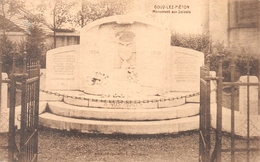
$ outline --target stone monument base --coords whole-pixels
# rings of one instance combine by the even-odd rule
[[[163,96],[154,96],[132,97],[125,98],[107,97],[87,94],[80,91],[43,91],[41,96],[41,100],[48,103],[48,108],[44,113],[40,114],[39,121],[40,125],[52,128],[64,130],[76,130],[80,132],[91,133],[114,134],[155,134],[176,133],[182,131],[194,130],[199,128],[199,105],[198,100],[194,101],[198,94],[197,93],[179,92],[174,92],[168,93]],[[54,95],[56,98],[54,101]]]
[[[133,73],[134,73],[134,69],[114,69],[109,72],[104,72],[98,75],[97,75],[91,79],[85,79],[87,80],[91,80],[91,82],[87,81],[85,82],[88,84],[84,84],[82,91],[88,94],[101,96],[105,97],[109,97],[113,98],[114,97],[121,98],[142,97],[159,95],[163,95],[165,93],[162,88],[154,86],[141,84],[137,79]]]
[[[162,94],[158,88],[152,87],[148,87],[142,86],[132,83],[125,83],[124,86],[117,84],[101,86],[86,86],[82,91],[86,93],[87,94],[95,95],[104,97],[113,98],[129,98],[140,97],[157,96]]]

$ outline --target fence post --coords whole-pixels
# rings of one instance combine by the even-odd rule
[[[3,62],[2,59],[3,61],[2,56],[2,50],[0,50],[0,114],[1,116],[2,104],[2,98],[3,100],[2,95],[2,66]]]
[[[235,94],[234,90],[235,86],[234,88],[235,76],[235,68],[234,55],[232,55],[231,62],[231,162],[235,162],[235,150],[234,152],[235,146]]]
[[[210,82],[211,78],[209,77],[210,69],[210,59],[209,54],[206,59],[206,65],[207,66],[201,67],[200,76],[200,129],[199,148],[199,161],[202,162],[208,162],[210,158],[210,129],[211,125],[210,106]]]
[[[27,119],[27,98],[26,94],[27,88],[26,80],[27,76],[26,69],[26,52],[24,52],[23,65],[23,69],[21,81],[22,85],[21,100],[21,126],[20,143],[20,155],[21,161],[26,161],[25,152],[26,151],[25,146],[25,142]]]
[[[40,88],[40,67],[41,69],[40,65],[40,61],[38,59],[36,63],[37,65],[37,71],[38,81],[36,83],[36,101],[35,99],[36,104],[35,115],[36,113],[35,120],[35,129],[37,130],[35,140],[37,141],[33,144],[35,144],[34,146],[34,150],[37,155],[36,160],[37,162],[38,158],[38,131],[39,115],[39,104]]]
[[[249,89],[250,87],[249,82],[250,82],[249,78],[250,74],[250,58],[248,58],[247,67],[247,162],[249,162],[249,156],[250,150],[249,152],[250,144],[250,105],[251,107],[250,102],[250,89]]]
[[[206,124],[205,122],[206,130],[205,134],[206,148],[206,157],[205,162],[208,161],[210,161],[210,134],[211,122],[210,105],[211,101],[210,100],[211,89],[210,84],[211,80],[210,78],[207,78],[206,83],[207,90],[206,95],[206,103],[207,105],[205,107],[205,120]],[[208,55],[206,59],[207,59],[206,61],[207,71],[206,73],[207,77],[211,76],[210,75],[210,56]]]
[[[16,69],[16,58],[15,53],[12,52],[11,54],[13,55],[13,59],[12,72],[10,76],[11,81],[10,84],[10,102],[9,119],[9,130],[8,147],[9,147],[8,154],[8,160],[9,162],[13,162],[14,154],[16,148],[15,145],[15,122],[14,120],[15,116],[15,112],[16,94],[16,79],[15,75]]]
[[[222,140],[222,95],[223,83],[222,70],[223,56],[225,55],[219,54],[218,55],[219,60],[218,65],[217,83],[217,124],[216,129],[217,127],[216,138],[216,160],[217,162],[221,162],[221,158]]]

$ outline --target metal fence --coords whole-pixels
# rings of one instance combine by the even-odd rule
[[[9,121],[9,117],[7,113],[1,112],[0,113],[0,162],[3,162],[8,161],[8,131],[9,127],[8,123]]]
[[[16,73],[16,53],[13,53],[14,58],[13,59],[12,72],[10,75],[10,80],[2,80],[1,78],[1,83],[8,83],[8,96],[4,98],[1,98],[1,100],[5,99],[8,100],[8,108],[4,107],[0,109],[0,162],[9,161],[9,162],[18,161],[26,162],[29,161],[37,161],[38,149],[38,120],[39,98],[39,81],[40,67],[38,59],[26,59],[26,53],[24,53],[22,73]]]
[[[205,121],[205,116],[211,115],[211,105],[205,108],[205,101],[211,100],[209,94],[205,93],[207,89],[206,84],[201,84],[201,103],[200,103],[202,111],[200,111],[201,118],[200,122],[202,126],[199,128],[203,138],[200,141],[200,149],[202,152],[201,157],[205,157],[199,161],[203,161],[219,162],[223,161],[238,162],[255,162],[260,161],[260,131],[259,127],[260,87],[260,81],[255,82],[251,82],[250,69],[251,67],[249,58],[245,68],[247,72],[246,76],[243,76],[244,82],[239,82],[235,81],[235,72],[236,66],[234,57],[232,57],[230,64],[230,82],[223,82],[223,55],[218,55],[218,62],[217,77],[201,76],[201,81],[205,78],[217,81],[217,92],[216,99],[217,103],[215,112],[216,116],[214,123],[216,122],[215,129],[210,131],[210,136],[208,138],[209,131],[207,131]],[[228,89],[230,92],[229,103],[222,104],[228,99],[223,100],[223,87]],[[240,97],[239,99],[243,100],[242,104],[238,101],[238,96],[244,95],[244,98]],[[258,59],[258,69],[260,69],[260,59]],[[241,93],[237,94],[237,89],[241,89]],[[211,119],[209,117],[206,123],[210,123]],[[260,70],[258,70],[258,78],[260,78]],[[255,91],[253,92],[253,87],[255,87]],[[255,96],[251,95],[255,92]],[[235,104],[236,101],[240,104]]]
[[[199,141],[199,161],[201,162],[205,162],[209,161],[210,157],[210,132],[211,128],[210,109],[210,80],[209,73],[210,69],[209,64],[209,60],[207,60],[207,66],[203,67],[201,67],[200,72],[200,121],[199,134],[200,132]]]
[[[13,138],[15,141],[15,147],[11,149],[9,144],[10,142],[10,132],[9,134],[10,129],[9,127],[10,117],[9,108],[3,107],[1,110],[0,115],[0,162],[10,161],[9,156],[10,158],[10,150],[13,149],[14,155],[14,160],[17,159],[18,159],[18,155],[17,144],[19,145],[19,135],[18,137],[19,132],[17,128],[18,128],[18,123],[15,123],[14,127],[14,131],[15,131],[17,135]],[[6,99],[8,103],[7,106],[9,107],[10,105],[10,91],[8,91],[7,96],[8,97],[3,99]],[[17,89],[16,97],[20,102],[21,95],[20,91]],[[17,122],[18,121],[20,121],[20,114],[14,114],[15,118],[14,120]],[[15,105],[18,106],[21,104],[17,102]],[[9,80],[5,80],[4,82],[9,82]],[[9,85],[8,85],[9,87],[11,86]]]

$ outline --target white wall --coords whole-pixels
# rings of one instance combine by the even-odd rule
[[[223,40],[226,44],[228,41],[228,0],[209,0],[209,31],[213,41],[218,41],[222,42]]]
[[[236,11],[234,7],[234,3],[229,5],[228,0],[209,0],[209,24],[210,34],[212,38],[213,42],[218,42],[216,41],[223,42],[227,46],[237,46],[256,51],[259,49],[259,30],[256,28],[238,28],[233,26],[234,22],[236,21],[235,18]]]
[[[26,34],[22,32],[6,32],[6,36],[12,41],[14,42],[18,42],[22,41],[26,39]],[[0,35],[3,35],[3,33],[2,31]]]
[[[157,0],[135,0],[135,12],[140,13],[144,13],[158,22],[159,22],[167,26],[174,32],[188,34],[201,34],[205,32],[204,28],[207,26],[207,14],[208,10],[207,5],[208,0],[163,0],[165,1]],[[189,13],[179,13],[179,10],[184,11],[191,12]],[[158,13],[162,11],[166,12],[170,10],[171,13]],[[164,8],[163,10],[163,6],[168,6],[171,8]],[[180,9],[175,7],[176,5],[180,6],[181,5]],[[157,12],[153,12],[155,9]],[[176,13],[172,13],[173,12],[178,12]],[[160,8],[162,9],[158,9],[158,7]]]

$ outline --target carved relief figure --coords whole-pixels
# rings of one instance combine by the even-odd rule
[[[115,33],[115,37],[116,41],[115,42],[117,45],[118,56],[116,56],[118,60],[115,59],[116,62],[114,68],[122,68],[120,69],[134,68],[135,66],[135,56],[136,50],[135,43],[134,38],[135,40],[135,35],[133,32],[124,30],[123,31],[119,31]]]

